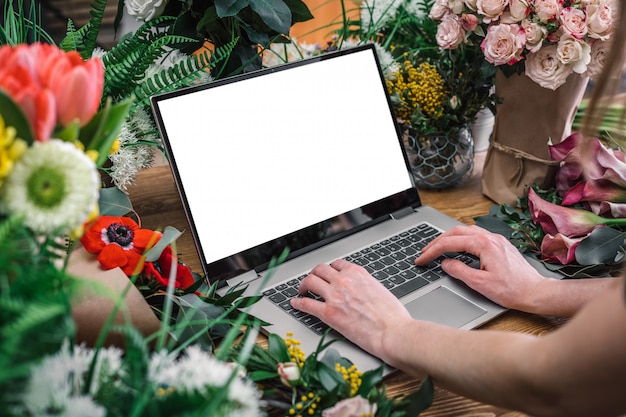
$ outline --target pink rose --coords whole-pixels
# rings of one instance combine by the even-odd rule
[[[376,414],[377,408],[377,404],[372,404],[367,400],[360,396],[356,396],[338,402],[337,404],[332,407],[322,411],[322,417],[353,417],[372,416]]]
[[[473,32],[478,26],[479,22],[477,16],[472,14],[462,14],[461,17],[461,22],[464,29],[469,32]]]
[[[448,0],[448,5],[452,13],[459,15],[463,12],[465,8],[465,4],[463,0]]]
[[[449,5],[448,0],[436,0],[433,5],[429,13],[429,17],[433,20],[438,21],[442,19],[446,14],[450,13],[450,9]]]
[[[545,39],[547,35],[547,30],[545,26],[531,21],[532,20],[526,19],[522,21],[521,25],[526,35],[526,49],[532,53],[538,51],[542,46],[542,44]]]
[[[614,11],[611,2],[604,2],[601,4],[596,4],[590,5],[585,8],[585,12],[587,13],[587,24],[589,37],[605,41],[609,39],[613,29],[613,21]]]
[[[561,27],[564,33],[572,36],[577,39],[582,39],[587,33],[586,15],[583,11],[572,7],[566,7],[561,12],[560,17]]]
[[[530,7],[527,0],[509,0],[509,6],[507,10],[502,14],[501,21],[503,23],[518,23],[525,19],[528,15],[530,11]]]
[[[437,32],[436,37],[438,45],[440,49],[455,49],[465,40],[465,31],[461,22],[458,16],[452,13],[447,13],[442,19],[437,28]]]
[[[501,16],[508,4],[509,0],[477,0],[476,2],[477,12],[483,16],[483,22],[490,23],[497,20]]]
[[[595,41],[591,46],[590,57],[590,61],[587,67],[587,72],[583,75],[593,78],[597,77],[601,73],[603,68],[610,49],[610,42],[599,41]]]
[[[524,31],[519,25],[515,24],[508,25],[504,24],[490,26],[486,35],[481,44],[481,48],[487,61],[496,66],[506,64],[512,65],[522,59],[522,53],[524,49],[526,41],[526,36]]]
[[[559,16],[563,7],[561,1],[557,0],[534,0],[534,12],[541,22],[545,23],[556,20]]]
[[[525,69],[526,75],[542,87],[554,90],[564,84],[567,78],[572,72],[572,68],[560,61],[557,57],[557,45],[546,45],[534,53],[528,54],[526,58]]]
[[[472,11],[477,11],[477,0],[464,0],[464,2],[467,8]]]
[[[571,67],[573,71],[579,74],[584,74],[591,59],[591,47],[585,42],[577,39],[569,35],[562,36],[557,45],[557,57],[562,63]]]

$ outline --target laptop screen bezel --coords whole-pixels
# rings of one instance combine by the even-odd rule
[[[368,49],[374,56],[381,82],[385,84],[385,78],[373,45],[367,44],[346,49],[330,52],[297,61],[213,81],[200,85],[183,88],[173,91],[156,95],[150,97],[151,106],[170,166],[200,261],[204,276],[211,282],[229,278],[248,271],[239,270],[228,273],[213,274],[218,263],[226,262],[234,255],[212,262],[208,263],[200,240],[193,213],[187,198],[184,185],[180,175],[176,159],[168,138],[167,131],[163,128],[162,117],[159,106],[160,102],[183,95],[214,88],[255,77],[259,77],[292,68],[317,62],[336,58],[348,54],[357,53]],[[290,251],[287,259],[293,258],[389,219],[396,212],[408,209],[413,210],[421,206],[421,199],[413,177],[407,155],[402,141],[403,133],[397,120],[392,117],[399,143],[401,147],[408,176],[412,185],[405,190],[387,198],[374,203],[384,206],[386,201],[393,201],[384,213],[362,224],[357,225],[348,231],[340,232],[309,245]],[[275,255],[250,267],[258,273],[267,269]],[[389,93],[385,94],[390,115],[394,113]],[[270,243],[266,242],[242,252],[259,248]],[[354,211],[361,208],[355,206]],[[398,205],[398,200],[403,203]],[[282,236],[273,240],[286,237]]]

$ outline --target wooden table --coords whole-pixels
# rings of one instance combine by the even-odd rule
[[[139,173],[135,184],[128,189],[133,205],[141,220],[142,227],[153,229],[161,229],[169,225],[181,231],[188,230],[188,226],[169,166],[159,165]],[[473,224],[475,217],[485,214],[494,203],[481,194],[480,177],[485,154],[479,152],[475,157],[475,168],[472,178],[463,185],[443,190],[422,190],[421,195],[424,204],[431,206],[466,224]],[[477,402],[436,387],[435,398],[432,406],[421,415],[426,417],[435,416],[504,416],[511,417],[525,415],[520,413],[495,407]],[[563,323],[564,319],[532,315],[516,311],[509,311],[474,331],[485,329],[540,334],[551,331]],[[401,372],[396,372],[385,379],[390,395],[412,392],[419,387],[419,381]],[[194,271],[201,271],[200,263],[190,233],[186,232],[177,241],[177,249],[183,262],[187,263]]]

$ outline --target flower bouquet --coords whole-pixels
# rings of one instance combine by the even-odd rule
[[[443,49],[454,49],[464,44],[480,45],[486,61],[499,68],[508,75],[523,72],[532,80],[543,87],[555,90],[563,84],[572,73],[582,76],[595,77],[601,70],[614,25],[613,18],[617,6],[612,0],[570,1],[545,0],[537,1],[518,0],[508,1],[475,1],[437,0],[430,12],[430,17],[438,22],[437,43]]]
[[[576,132],[560,143],[549,146],[552,159],[559,163],[555,189],[531,188],[527,197],[519,200],[519,211],[508,205],[495,206],[489,215],[477,219],[477,224],[487,229],[505,234],[522,252],[533,254],[539,258],[550,268],[572,277],[611,275],[617,271],[624,257],[624,241],[626,230],[626,177],[626,158],[621,150],[612,148],[595,137],[588,146],[589,155],[582,152],[582,136]]]
[[[362,373],[346,358],[342,357],[322,338],[316,351],[307,356],[300,347],[300,342],[291,334],[281,337],[275,334],[270,334],[266,349],[256,344],[252,349],[248,358],[249,377],[263,388],[263,401],[276,410],[276,415],[291,416],[321,416],[325,417],[364,416],[390,417],[395,416],[417,416],[431,404],[434,391],[431,379],[426,377],[418,390],[406,396],[393,398],[389,398],[382,382],[382,368]],[[232,360],[241,355],[244,344],[236,344],[231,351]]]

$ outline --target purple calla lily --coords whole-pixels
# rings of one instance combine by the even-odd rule
[[[550,156],[553,161],[563,161],[572,151],[576,151],[578,148],[578,144],[582,141],[583,137],[581,133],[575,132],[569,136],[559,143],[553,145],[549,145],[548,149]]]
[[[626,187],[626,157],[621,151],[605,148],[600,141],[596,139],[592,144],[593,158],[590,158],[590,168],[587,174],[590,180],[604,180],[609,181],[621,187]]]
[[[541,250],[543,260],[549,262],[557,262],[564,265],[572,263],[576,260],[575,253],[576,249],[582,240],[586,238],[587,236],[572,238],[563,235],[559,233],[555,235],[545,235],[542,241]]]
[[[585,201],[589,202],[593,201],[597,202],[604,201],[618,203],[626,203],[626,188],[619,186],[612,182],[604,180],[590,180],[578,183],[569,189],[565,194],[563,198],[562,204],[567,206],[575,204],[579,202]]]
[[[528,194],[528,204],[532,218],[535,223],[540,225],[546,234],[554,235],[560,233],[568,237],[577,237],[586,235],[595,229],[603,225],[616,224],[626,224],[626,218],[612,219],[599,216],[590,211],[570,208],[554,204],[544,200],[536,194],[531,187]]]
[[[626,203],[616,203],[604,201],[599,202],[589,202],[589,205],[592,212],[598,215],[606,217],[622,218],[626,217]]]

